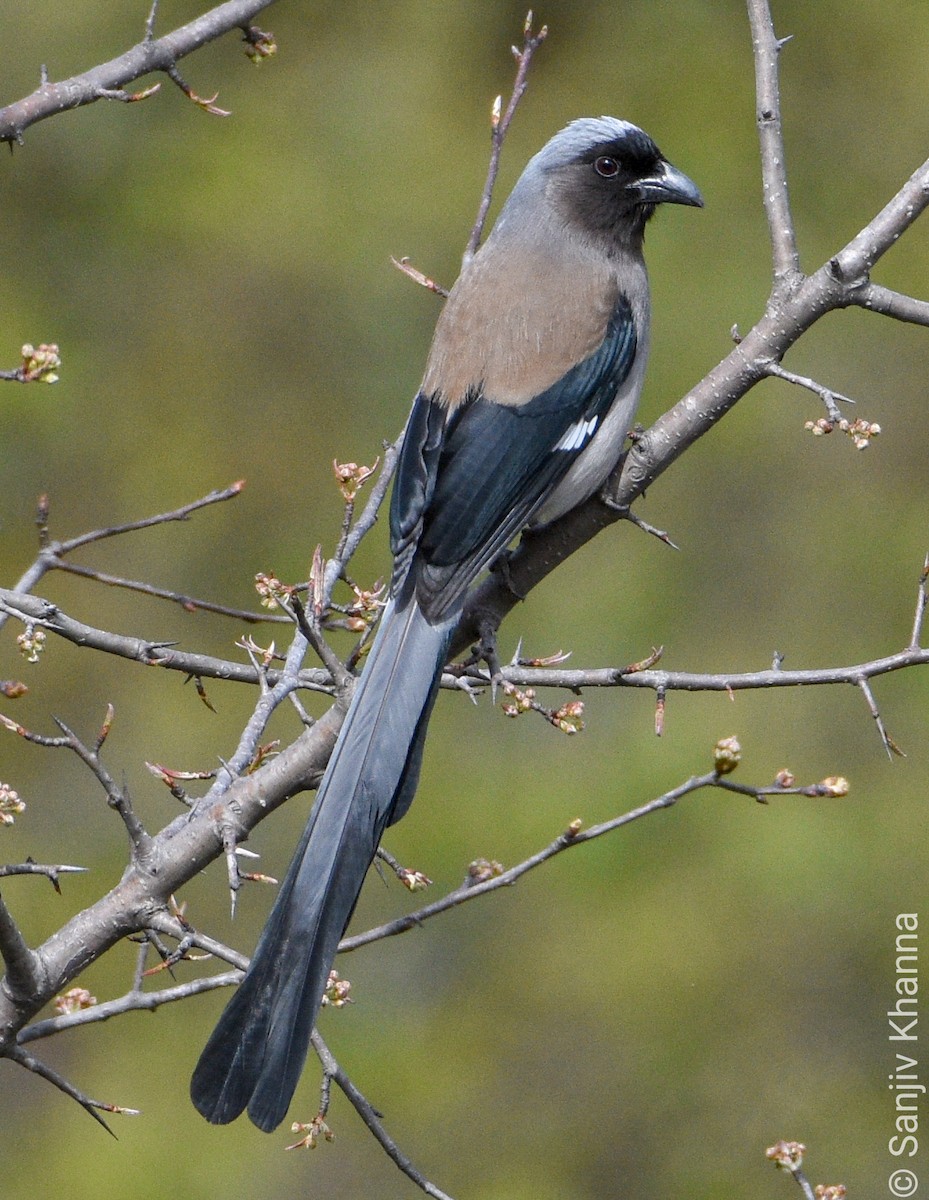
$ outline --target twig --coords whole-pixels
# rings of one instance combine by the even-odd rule
[[[174,649],[172,644],[119,634],[87,625],[70,617],[56,605],[40,597],[11,589],[0,589],[0,621],[9,617],[43,628],[80,647],[97,650],[149,666],[158,666],[187,675],[255,685],[260,680],[254,665]],[[298,676],[300,688],[332,694],[334,687],[327,671],[312,668],[302,668]],[[270,667],[265,675],[271,687],[281,678],[281,672]]]
[[[44,76],[41,86],[30,95],[0,110],[0,142],[22,144],[24,131],[37,122],[66,110],[72,109],[103,99],[127,99],[123,89],[125,84],[150,73],[171,71],[179,60],[233,29],[245,26],[261,11],[269,6],[274,0],[227,0],[191,22],[158,39],[153,36],[154,4],[147,20],[143,40],[121,56],[63,81],[51,82]]]
[[[865,309],[903,321],[929,327],[929,301],[917,299],[870,282],[858,290],[854,303]]]
[[[30,592],[47,572],[60,565],[60,559],[73,550],[92,542],[157,525],[179,520],[185,520],[193,512],[203,507],[234,498],[241,493],[245,481],[241,480],[224,489],[216,490],[190,503],[172,511],[136,521],[89,532],[65,541],[51,541],[48,535],[49,504],[47,495],[40,497],[37,516],[40,546],[40,554],[11,590],[20,593]],[[5,623],[8,615],[0,610],[0,629]]]
[[[64,736],[52,737],[36,733],[0,713],[0,725],[28,741],[47,748],[63,748],[72,750],[91,771],[105,790],[110,806],[119,813],[130,839],[134,859],[146,857],[151,848],[151,839],[134,813],[127,792],[115,783],[99,756],[99,751],[112,725],[113,715],[112,706],[108,706],[106,717],[93,748],[87,746],[61,719],[53,718]]]
[[[917,598],[909,646],[912,650],[919,648],[921,641],[922,629],[929,598],[929,592],[927,592],[927,580],[929,580],[929,553],[925,557],[920,577]]]
[[[774,785],[764,787],[736,784],[715,771],[694,776],[658,797],[607,821],[584,828],[578,820],[546,846],[509,869],[490,873],[475,882],[469,877],[462,885],[435,901],[415,911],[363,932],[343,939],[339,946],[339,953],[347,953],[374,942],[403,933],[440,914],[483,895],[514,884],[524,875],[567,850],[602,837],[653,813],[671,807],[686,796],[706,788],[721,788],[751,797],[760,802],[766,802],[768,797],[795,795],[813,797],[837,795],[835,781],[827,780],[820,784],[797,787]]]
[[[62,556],[82,546],[113,537],[178,521],[185,521],[195,512],[205,507],[237,498],[244,490],[245,480],[239,480],[227,487],[215,490],[175,509],[138,520],[98,529],[55,544],[56,555]]]
[[[546,38],[548,31],[544,24],[536,34],[532,33],[533,14],[530,9],[524,23],[523,30],[524,42],[521,50],[514,46],[512,50],[517,64],[517,71],[509,101],[501,116],[500,110],[501,100],[498,96],[493,109],[491,133],[491,152],[487,174],[476,218],[463,257],[463,265],[467,264],[476,252],[480,244],[490,205],[499,165],[503,142],[516,111],[528,85],[528,73],[534,54]]]
[[[14,998],[25,998],[34,994],[39,984],[41,973],[41,961],[39,955],[29,948],[19,928],[1,896],[0,898],[0,954],[6,967],[5,987]]]
[[[390,261],[394,266],[417,284],[446,299],[450,291],[438,283],[432,278],[413,266],[408,257],[397,258],[391,256]]]
[[[339,543],[341,553],[326,561],[321,600],[324,608],[329,606],[334,586],[344,575],[345,569],[363,539],[375,524],[393,477],[402,443],[402,435],[391,444],[385,444],[381,470],[361,513],[349,532]]]
[[[870,679],[902,669],[929,664],[929,650],[916,646],[878,659],[847,666],[791,670],[769,668],[754,672],[722,674],[643,669],[631,672],[628,668],[529,668],[506,666],[502,668],[502,680],[521,686],[554,687],[575,691],[582,688],[603,687],[639,687],[653,690],[698,692],[703,691],[732,691],[816,685],[857,684],[860,678]]]
[[[69,562],[58,555],[54,555],[50,567],[112,587],[122,588],[159,599],[163,599],[178,605],[188,612],[208,612],[252,624],[290,624],[289,618],[283,615],[236,608],[143,582],[112,575],[95,569]]]
[[[17,1046],[12,1048],[8,1056],[21,1066],[51,1083],[66,1095],[74,1100],[112,1136],[116,1136],[102,1116],[101,1112],[123,1115],[140,1115],[137,1110],[92,1099],[72,1084],[63,1076]]]
[[[378,1113],[341,1067],[315,1028],[310,1040],[327,1076],[338,1085],[357,1112],[364,1124],[388,1156],[402,1172],[426,1194],[436,1200],[453,1200],[450,1196],[428,1180],[411,1162],[386,1131]]]
[[[196,105],[212,115],[224,117],[231,115],[229,111],[219,107],[214,103],[218,97],[218,92],[211,97],[207,98],[198,95],[186,82],[175,65],[171,64],[164,69],[169,78],[179,89],[182,93]]]
[[[840,401],[848,404],[855,404],[854,400],[847,396],[819,384],[811,378],[799,375],[785,369],[778,362],[766,363],[766,373],[773,377],[803,388],[818,396],[822,401],[826,409],[830,421],[838,423],[841,419],[841,413],[837,406],[836,401]]]
[[[652,525],[643,519],[630,508],[622,508],[621,513],[623,518],[644,532],[653,536],[674,550],[680,550],[679,546],[671,540],[670,536],[667,532]],[[613,506],[608,495],[604,494],[602,498],[606,504]]]
[[[879,711],[871,688],[867,678],[863,677],[856,681],[862,693],[880,736],[888,757],[892,760],[894,755],[905,757],[904,753],[890,736],[885,726]]]
[[[238,983],[243,975],[239,969],[175,985],[171,987],[145,992],[136,987],[117,999],[96,1004],[84,1009],[39,1021],[25,1027],[20,1033],[17,1040],[20,1045],[54,1035],[64,1031],[105,1021],[129,1012],[142,1011],[153,1011],[165,1004],[185,1000],[193,996]]]
[[[148,950],[151,943],[151,938],[147,932],[143,937],[136,959],[136,963],[134,971],[132,984],[131,993],[140,993],[142,989],[142,985],[145,974],[145,967],[148,955]],[[23,1041],[21,1036],[19,1042]]]
[[[106,720],[94,748],[88,747],[60,718],[53,718],[65,736],[67,747],[74,751],[95,776],[107,795],[109,804],[118,814],[122,820],[130,841],[134,860],[144,859],[151,849],[152,841],[133,809],[127,790],[118,786],[100,758],[99,751],[113,721],[113,706],[109,706]]]
[[[157,16],[157,12],[159,4],[159,0],[152,0],[150,11],[145,24],[145,40],[150,42],[154,40],[154,29]]]
[[[12,877],[23,875],[37,875],[47,878],[51,883],[57,893],[61,893],[59,878],[61,874],[87,873],[88,868],[79,866],[60,864],[53,865],[41,864],[32,862],[0,865],[0,878]]]
[[[323,636],[317,615],[308,616],[306,610],[296,594],[290,598],[289,604],[285,601],[279,601],[284,608],[290,607],[296,620],[298,627],[331,676],[337,689],[343,689],[350,680],[350,674]]]
[[[748,13],[751,27],[756,79],[756,115],[760,140],[763,186],[763,204],[768,221],[773,260],[774,292],[778,293],[796,286],[800,278],[799,256],[790,208],[780,107],[779,80],[779,55],[787,39],[778,39],[775,34],[768,0],[748,0]]]
[[[166,909],[162,909],[151,915],[146,928],[180,941],[184,937],[191,945],[234,967],[241,977],[249,964],[249,957],[240,952],[179,920],[176,914]],[[231,982],[237,981],[234,972]]]

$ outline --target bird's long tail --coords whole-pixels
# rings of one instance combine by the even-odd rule
[[[389,604],[358,685],[306,827],[246,975],[224,1011],[199,1060],[191,1082],[191,1096],[196,1107],[210,1122],[224,1124],[234,1120],[247,1106],[250,1118],[260,1128],[269,1132],[283,1120],[307,1055],[309,1040],[335,954],[385,827],[405,814],[415,791],[423,740],[457,615],[451,614],[439,624],[429,623],[413,597]]]

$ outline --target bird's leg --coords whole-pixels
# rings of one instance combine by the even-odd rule
[[[490,572],[499,577],[509,592],[519,600],[525,600],[528,593],[521,590],[515,583],[510,567],[510,562],[513,551],[505,548],[491,564]],[[525,529],[521,536],[521,540],[532,536],[532,529]]]

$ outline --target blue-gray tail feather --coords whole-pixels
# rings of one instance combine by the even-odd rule
[[[405,814],[415,791],[426,728],[458,613],[432,625],[412,597],[389,605],[363,671],[307,825],[247,972],[203,1051],[190,1085],[194,1105],[211,1122],[223,1124],[234,1120],[246,1107],[254,1124],[270,1132],[284,1118],[306,1057],[310,1036],[336,951],[385,827]]]

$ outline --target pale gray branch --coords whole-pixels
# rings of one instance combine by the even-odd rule
[[[751,28],[756,80],[756,114],[761,152],[763,203],[768,222],[772,250],[775,291],[790,290],[800,279],[800,262],[790,207],[781,117],[779,85],[779,55],[786,41],[776,37],[768,0],[748,0],[748,11]]]
[[[125,84],[153,72],[168,72],[183,58],[231,30],[245,26],[261,11],[272,4],[274,0],[228,0],[193,21],[159,38],[146,37],[127,52],[86,72],[62,81],[52,82],[44,78],[39,88],[27,97],[0,109],[0,142],[22,143],[24,131],[39,120],[103,99],[113,98],[124,100],[128,97],[122,93]]]
[[[795,688],[816,685],[858,684],[860,679],[869,679],[898,670],[929,664],[929,650],[914,646],[897,653],[855,665],[793,670],[773,669],[729,674],[669,671],[654,669],[632,672],[624,668],[562,669],[505,666],[501,672],[503,680],[521,687],[551,687],[575,691],[585,688],[618,687],[636,687],[666,692],[675,690],[692,692],[754,690],[785,687]]]
[[[254,664],[224,660],[210,656],[178,650],[170,644],[112,632],[87,625],[67,615],[58,606],[43,598],[13,589],[0,589],[0,616],[16,618],[24,623],[39,626],[78,646],[107,653],[149,666],[155,665],[192,676],[252,684],[258,684],[260,672]],[[329,673],[321,669],[304,668],[299,671],[299,687],[332,695],[333,687]],[[266,674],[267,681],[273,686],[282,678],[283,670],[270,666]]]
[[[131,1011],[153,1011],[165,1004],[187,999],[193,996],[237,983],[242,977],[241,971],[229,971],[218,975],[200,978],[185,983],[146,992],[136,988],[116,999],[95,1004],[87,1008],[38,1021],[21,1030],[16,1040],[21,1045],[79,1027],[102,1022]]]
[[[929,301],[917,299],[877,284],[870,282],[855,292],[854,303],[868,310],[903,321],[929,327]]]
[[[435,1200],[453,1200],[450,1196],[429,1181],[400,1149],[387,1132],[378,1113],[341,1067],[315,1028],[310,1038],[314,1049],[319,1058],[326,1076],[336,1082],[356,1111],[365,1125],[388,1156],[401,1171],[424,1192]]]
[[[30,949],[2,897],[0,897],[0,953],[6,968],[4,987],[13,998],[27,998],[36,991],[41,984],[42,969],[39,957]]]
[[[805,786],[757,786],[736,784],[714,771],[692,777],[661,795],[609,820],[583,828],[579,819],[546,846],[509,869],[488,872],[477,881],[469,877],[462,885],[435,901],[397,919],[342,940],[339,947],[339,953],[346,953],[422,925],[427,920],[480,896],[514,884],[526,874],[569,849],[600,838],[647,816],[672,806],[685,797],[705,788],[719,788],[750,797],[758,802],[767,803],[770,798],[798,795],[812,797],[835,795],[833,780]]]

